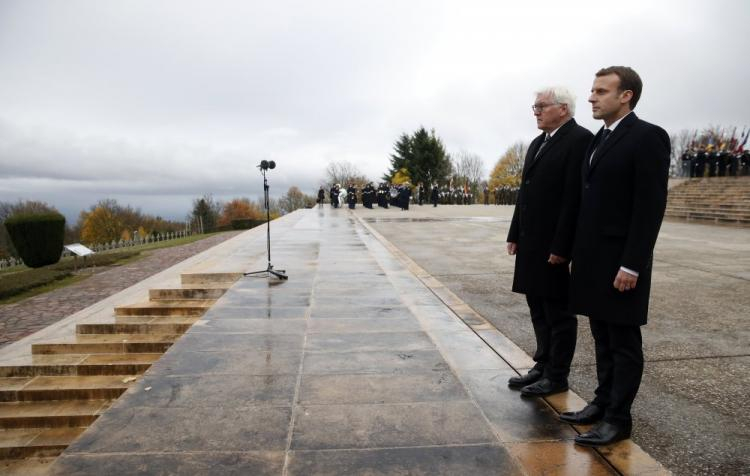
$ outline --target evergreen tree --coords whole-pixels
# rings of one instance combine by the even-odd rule
[[[410,136],[406,134],[402,134],[394,145],[394,152],[390,155],[391,167],[388,173],[384,176],[384,180],[390,181],[395,174],[405,169],[413,185],[421,182],[428,184],[435,181],[445,181],[451,172],[451,164],[442,142],[436,135],[434,130],[429,132],[422,126]]]
[[[213,231],[217,226],[222,206],[220,203],[216,202],[210,194],[209,194],[193,201],[192,217],[197,229],[204,232]]]
[[[383,176],[383,180],[387,182],[391,182],[396,173],[403,169],[407,168],[407,163],[411,162],[413,157],[412,150],[412,138],[407,134],[403,133],[399,138],[394,145],[394,152],[390,155],[391,167],[387,173]]]

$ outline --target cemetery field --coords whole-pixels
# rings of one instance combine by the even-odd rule
[[[154,250],[179,246],[193,243],[224,232],[199,234],[167,240],[102,251],[87,259],[86,267],[81,269],[83,262],[79,257],[77,267],[73,257],[64,257],[56,264],[35,269],[24,266],[11,267],[0,270],[0,305],[15,303],[34,296],[65,287],[79,282],[105,269],[112,267],[125,265],[142,259]]]

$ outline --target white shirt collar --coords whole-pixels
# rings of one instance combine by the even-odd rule
[[[624,118],[631,114],[632,114],[633,111],[630,111],[630,112],[616,121],[614,122],[609,126],[606,126],[605,124],[605,128],[608,129],[613,132],[614,130]]]
[[[556,132],[568,122],[573,118],[571,117],[562,124],[557,128],[548,134],[549,138],[552,138]]]

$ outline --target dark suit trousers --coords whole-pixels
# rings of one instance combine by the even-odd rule
[[[577,320],[575,316],[567,311],[567,298],[550,298],[526,295],[536,339],[537,347],[534,359],[536,363],[535,368],[543,372],[543,376],[555,382],[566,382],[570,371],[570,366],[576,346],[577,330]]]
[[[596,396],[593,403],[600,407],[605,409],[604,421],[619,425],[631,425],[631,407],[640,386],[644,365],[642,347],[642,339],[640,326],[617,325],[593,318],[589,318],[590,325],[595,344],[596,362],[598,386],[595,392]]]

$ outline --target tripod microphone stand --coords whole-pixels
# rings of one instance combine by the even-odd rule
[[[271,262],[270,228],[270,214],[269,191],[269,187],[266,176],[267,170],[275,168],[275,161],[270,161],[262,160],[259,167],[263,176],[264,188],[264,204],[267,216],[267,248],[268,264],[266,269],[262,270],[243,273],[244,276],[265,277],[269,277],[274,276],[281,280],[288,280],[285,270],[275,270]]]

